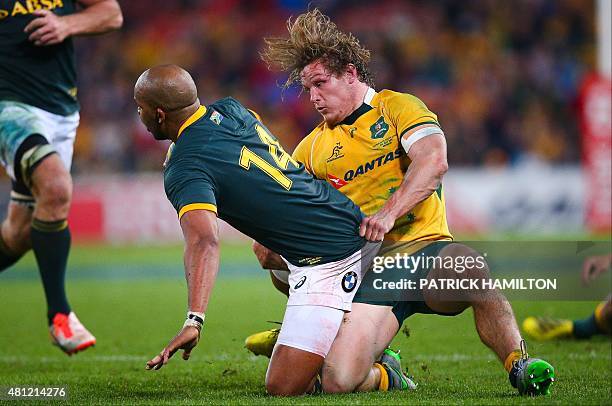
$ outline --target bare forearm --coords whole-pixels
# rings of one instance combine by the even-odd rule
[[[184,255],[185,275],[188,286],[188,307],[190,311],[205,313],[217,274],[219,263],[219,248],[217,242],[209,242],[203,243],[198,241],[187,244]]]
[[[413,162],[409,167],[402,183],[398,189],[390,198],[380,211],[386,213],[396,219],[406,214],[431,195],[440,186],[443,176],[446,171],[445,165],[433,165],[428,162],[425,161],[421,162]]]
[[[100,34],[120,28],[123,22],[122,14],[119,5],[114,1],[102,1],[90,5],[76,13],[63,17],[66,21],[71,36]]]

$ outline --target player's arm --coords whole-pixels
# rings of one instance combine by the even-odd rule
[[[214,212],[206,210],[191,210],[182,215],[180,222],[185,241],[184,264],[188,290],[188,301],[189,315],[195,315],[194,319],[187,319],[182,329],[161,352],[147,363],[147,369],[158,369],[165,365],[173,354],[180,349],[184,350],[183,359],[187,360],[192,350],[198,343],[202,324],[219,267],[219,243],[217,217]],[[196,320],[198,316],[202,320]]]
[[[35,45],[42,46],[52,45],[61,43],[68,37],[72,36],[100,34],[121,28],[123,21],[123,16],[119,5],[116,0],[79,0],[78,2],[83,8],[77,12],[69,15],[59,16],[49,10],[43,9],[34,11],[32,14],[35,18],[25,27],[25,32],[29,34],[29,38]]]
[[[371,217],[366,217],[363,221],[360,228],[360,235],[371,241],[378,241],[383,239],[385,234],[393,228],[396,219],[406,214],[421,202],[434,193],[441,183],[443,176],[448,169],[446,143],[441,129],[438,133],[433,133],[415,142],[410,147],[407,153],[411,161],[400,187],[396,191],[379,211]],[[415,130],[419,130],[418,126]]]
[[[290,271],[286,264],[283,260],[280,255],[267,248],[256,241],[253,241],[253,250],[260,264],[263,269],[268,269],[281,270]]]

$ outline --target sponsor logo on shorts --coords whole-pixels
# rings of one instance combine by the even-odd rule
[[[342,279],[341,285],[343,290],[348,293],[352,292],[355,288],[357,286],[358,278],[357,274],[353,271],[349,271],[351,272],[346,273]]]
[[[294,287],[296,290],[303,286],[305,282],[307,277],[304,275],[296,284]]]

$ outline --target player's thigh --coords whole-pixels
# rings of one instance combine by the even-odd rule
[[[16,180],[16,171],[20,166],[20,162],[16,162],[18,150],[28,138],[36,134],[46,138],[45,134],[48,130],[36,111],[34,107],[19,102],[5,101],[0,101],[0,160],[10,178]]]
[[[266,386],[269,393],[276,395],[295,395],[302,394],[309,389],[331,347],[340,326],[344,312],[341,310],[325,306],[313,305],[289,305],[286,310],[281,329],[268,369],[266,380]]]
[[[445,246],[441,249],[437,255],[445,261],[451,260],[456,264],[463,264],[467,263],[466,258],[471,258],[470,264],[474,264],[469,267],[463,266],[459,268],[456,267],[452,269],[439,267],[435,267],[428,272],[427,280],[438,280],[453,281],[457,283],[464,282],[465,286],[469,286],[469,280],[475,280],[480,281],[485,278],[489,277],[488,265],[480,266],[481,262],[477,260],[479,253],[471,248],[463,244],[453,243]],[[422,293],[424,301],[430,309],[438,313],[447,314],[453,314],[461,312],[470,306],[474,301],[484,298],[489,292],[482,290],[464,289],[456,287],[446,289],[440,288],[441,284],[436,284],[437,288],[424,288]]]
[[[333,343],[330,351],[324,362],[322,373],[322,384],[324,392],[351,392],[367,377],[372,365],[392,340],[399,328],[399,323],[390,306],[386,306],[361,303],[353,303],[351,313],[346,313],[337,336]]]
[[[79,113],[77,112],[67,116],[60,116],[43,111],[41,114],[46,122],[53,128],[50,139],[51,144],[59,156],[65,167],[69,172],[71,167],[77,128],[79,124]]]

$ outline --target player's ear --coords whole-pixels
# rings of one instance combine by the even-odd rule
[[[354,64],[349,63],[346,68],[345,73],[346,76],[349,84],[351,84],[357,80],[358,79],[357,70]]]
[[[157,108],[156,111],[156,120],[158,124],[162,124],[165,120],[166,113],[160,108]]]

